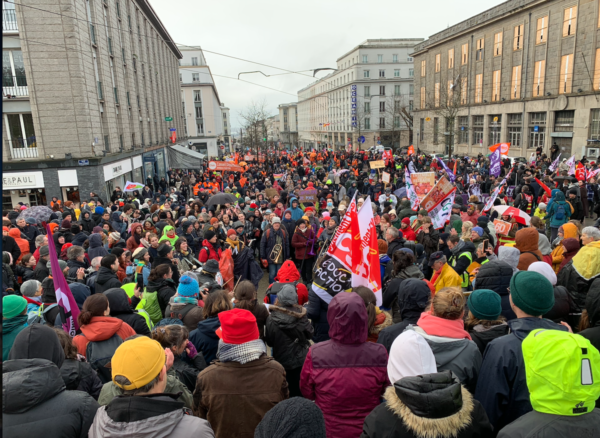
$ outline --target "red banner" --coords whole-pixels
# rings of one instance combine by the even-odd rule
[[[489,147],[489,150],[494,153],[499,146],[501,148],[500,153],[501,151],[501,155],[507,155],[511,145],[511,143],[499,143]]]
[[[225,171],[242,172],[243,168],[236,164],[232,162],[216,161],[210,161],[208,165],[209,170],[214,171]]]

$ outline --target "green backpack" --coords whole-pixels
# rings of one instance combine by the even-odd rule
[[[157,292],[148,292],[144,290],[141,301],[136,307],[136,311],[145,318],[151,331],[155,324],[163,318],[163,317],[157,297]],[[136,283],[129,283],[122,286],[121,288],[125,290],[130,299],[134,296],[134,290],[136,286]]]

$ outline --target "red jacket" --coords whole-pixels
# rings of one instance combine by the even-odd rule
[[[298,282],[296,286],[296,290],[298,297],[298,304],[302,305],[308,302],[308,292],[307,288],[300,280],[300,274],[294,263],[290,260],[286,260],[282,265],[277,274],[274,281],[281,283],[287,283]],[[268,292],[264,298],[264,302],[268,304],[270,303]]]
[[[416,241],[416,235],[415,233],[409,225],[408,227],[404,229],[400,229],[399,231],[402,232],[404,239],[410,241]]]
[[[138,223],[136,223],[131,226],[131,237],[128,238],[126,242],[126,249],[130,251],[132,254],[140,245],[140,244],[136,242],[134,235],[137,229],[142,227],[142,224]]]
[[[202,263],[204,263],[210,259],[217,260],[215,261],[220,261],[222,251],[220,247],[216,250],[212,244],[207,240],[205,239],[202,245],[204,246],[200,250],[199,256],[198,260]],[[204,247],[205,247],[209,249],[208,254]]]
[[[364,301],[355,293],[338,293],[329,304],[327,318],[330,326],[329,333],[331,339],[311,345],[301,372],[300,388],[304,397],[315,401],[324,414],[327,438],[350,437],[357,437],[361,434],[366,416],[380,403],[380,399],[389,384],[387,373],[388,355],[383,345],[367,341],[368,333],[367,313],[364,309]]]
[[[296,259],[301,260],[313,257],[308,254],[313,246],[313,243],[315,239],[315,234],[312,228],[309,227],[304,233],[298,228],[293,235],[292,240],[292,245],[295,249],[295,253]]]

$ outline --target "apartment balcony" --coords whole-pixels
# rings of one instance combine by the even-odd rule
[[[18,27],[16,13],[14,9],[3,9],[2,11],[3,17],[3,21],[2,25],[3,33],[18,33]]]
[[[28,98],[29,96],[27,82],[25,76],[3,76],[2,84],[3,86],[3,99]]]
[[[10,154],[12,160],[19,160],[31,158],[38,158],[38,152],[35,135],[26,139],[20,138],[9,138],[8,143]]]

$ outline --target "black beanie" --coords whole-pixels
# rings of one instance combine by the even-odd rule
[[[76,234],[78,234],[80,231],[80,226],[76,224],[72,224],[70,228],[71,233]]]
[[[159,219],[167,219],[167,215],[166,212],[162,211],[159,214]]]
[[[213,230],[209,229],[204,234],[204,238],[208,241],[210,241],[216,234]]]

